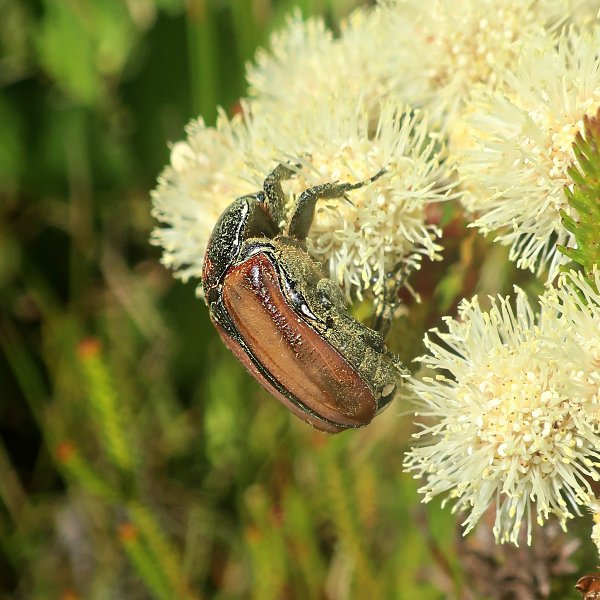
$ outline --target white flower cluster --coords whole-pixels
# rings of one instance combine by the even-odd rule
[[[374,9],[358,9],[342,24],[337,38],[318,17],[304,21],[295,13],[248,70],[249,97],[242,102],[242,114],[230,119],[222,112],[214,128],[197,119],[187,127],[187,139],[173,145],[170,162],[153,193],[153,214],[160,223],[153,233],[153,242],[163,247],[163,262],[182,279],[200,278],[205,248],[217,218],[235,198],[259,190],[265,177],[280,162],[301,165],[296,176],[283,184],[290,208],[302,189],[327,181],[359,182],[385,171],[377,180],[351,193],[351,203],[333,200],[319,203],[307,243],[308,251],[350,297],[378,296],[385,287],[386,273],[401,265],[406,272],[419,267],[421,257],[439,258],[441,231],[428,206],[459,197],[472,226],[510,248],[510,260],[554,282],[565,257],[556,250],[557,243],[573,246],[574,240],[561,223],[561,211],[572,214],[563,191],[572,181],[568,171],[575,161],[572,145],[585,120],[600,111],[600,29],[597,0],[381,0]],[[422,444],[408,453],[406,468],[425,478],[425,499],[447,492],[457,508],[468,510],[467,529],[472,528],[486,508],[495,501],[497,539],[516,542],[523,520],[530,525],[533,511],[541,523],[554,513],[563,523],[594,501],[589,481],[599,479],[600,439],[600,300],[596,290],[572,273],[540,297],[539,315],[518,289],[515,308],[506,298],[493,300],[491,310],[483,311],[475,300],[462,302],[459,319],[446,319],[447,330],[425,340],[430,353],[421,360],[436,376],[411,381],[427,422],[418,436]]]
[[[221,112],[215,127],[207,127],[201,119],[191,122],[187,128],[188,140],[174,143],[171,153],[171,163],[160,176],[158,186],[152,194],[154,217],[168,226],[155,228],[152,241],[163,248],[162,262],[184,281],[201,276],[203,258],[209,237],[220,214],[232,200],[248,192],[251,187],[245,179],[244,147],[248,144],[245,126],[240,117],[230,120]]]
[[[248,73],[250,97],[243,105],[243,116],[230,120],[223,114],[214,128],[197,121],[188,126],[188,140],[173,145],[171,165],[165,169],[153,194],[154,215],[162,225],[154,230],[153,241],[164,248],[163,262],[184,279],[200,277],[202,258],[212,226],[223,209],[239,195],[254,192],[278,161],[305,164],[301,185],[340,179],[361,180],[385,168],[388,176],[354,194],[355,211],[341,204],[319,207],[308,250],[351,295],[381,291],[384,274],[402,262],[417,266],[420,255],[437,258],[439,229],[427,220],[427,204],[457,196],[459,184],[466,192],[465,205],[475,216],[474,224],[484,232],[500,231],[499,242],[511,244],[511,257],[525,268],[550,264],[552,277],[560,260],[554,242],[569,240],[560,225],[558,208],[565,208],[562,192],[571,155],[571,136],[580,129],[583,116],[599,106],[598,32],[579,36],[575,29],[559,36],[560,27],[576,17],[570,0],[460,0],[459,5],[436,0],[426,6],[418,0],[388,0],[372,10],[358,9],[341,25],[341,35],[335,38],[319,18],[303,21],[297,13],[288,20],[287,27],[273,36],[270,52],[260,50]],[[460,168],[460,181],[452,174],[451,162]],[[450,140],[453,161],[447,160],[446,140]],[[286,187],[291,199],[302,185]],[[593,1],[575,3],[579,12]]]
[[[273,37],[271,52],[259,52],[255,65],[249,69],[250,98],[243,103],[243,116],[228,120],[223,114],[215,127],[206,127],[201,120],[188,126],[188,139],[173,146],[170,166],[165,169],[153,194],[153,214],[161,224],[153,233],[153,242],[163,247],[163,262],[183,279],[200,278],[204,250],[217,217],[236,197],[259,190],[265,177],[279,163],[302,164],[298,176],[283,184],[291,205],[296,194],[309,186],[330,181],[358,182],[386,170],[376,182],[351,193],[351,204],[337,201],[319,204],[307,244],[309,253],[321,262],[331,278],[339,282],[349,297],[382,292],[386,273],[403,264],[406,271],[418,267],[421,257],[438,258],[441,247],[435,242],[441,233],[436,224],[427,221],[427,205],[456,196],[456,181],[447,165],[444,140],[429,128],[427,114],[404,101],[403,82],[409,87],[418,79],[418,63],[410,73],[394,60],[403,46],[394,34],[386,7],[371,11],[357,10],[342,26],[342,36],[335,38],[319,19],[304,21],[296,14],[289,19],[286,29]]]
[[[260,189],[264,178],[278,162],[303,165],[296,176],[285,186],[291,201],[298,193],[310,186],[329,181],[358,182],[369,178],[383,169],[385,173],[377,181],[352,193],[351,204],[339,201],[320,204],[307,241],[310,253],[327,267],[331,278],[338,281],[345,290],[358,296],[370,289],[376,294],[382,289],[386,274],[400,263],[417,266],[421,254],[435,259],[440,248],[434,241],[440,233],[438,228],[426,222],[426,205],[452,196],[452,189],[436,138],[427,130],[427,119],[415,111],[403,109],[389,102],[381,106],[376,123],[365,105],[355,99],[329,97],[315,103],[312,109],[301,112],[291,109],[284,114],[263,110],[254,115],[247,106],[245,122],[238,117],[230,121],[222,114],[215,128],[206,127],[201,120],[188,126],[188,141],[174,144],[170,165],[162,174],[153,196],[155,217],[169,226],[155,229],[153,240],[164,248],[163,263],[174,269],[181,278],[200,277],[204,251],[213,227],[220,213],[237,197]]]
[[[425,106],[448,126],[458,116],[473,87],[481,83],[488,89],[494,89],[502,78],[504,71],[510,69],[521,53],[527,50],[531,36],[540,32],[554,33],[564,24],[573,18],[576,2],[564,0],[457,0],[450,2],[444,0],[388,0],[389,14],[393,29],[405,42],[405,60],[420,67],[422,75],[420,85],[412,87],[411,102]]]
[[[557,243],[570,245],[574,242],[561,223],[560,210],[571,213],[563,189],[572,182],[566,170],[575,162],[572,145],[576,135],[583,132],[583,118],[594,116],[600,108],[600,26],[589,32],[569,28],[557,41],[551,36],[541,34],[531,39],[512,69],[504,71],[502,84],[495,89],[479,85],[473,93],[463,114],[463,122],[455,127],[452,149],[465,189],[464,204],[476,217],[473,224],[484,233],[498,232],[498,241],[510,246],[510,257],[519,267],[534,270],[539,274],[547,267],[549,280],[553,280],[565,258],[556,248]]]
[[[522,521],[527,522],[529,540],[533,510],[540,525],[552,514],[557,515],[564,528],[567,520],[580,513],[579,507],[592,505],[595,501],[590,482],[600,480],[600,298],[598,291],[600,275],[596,275],[596,291],[580,276],[572,273],[562,278],[558,289],[549,289],[540,299],[540,311],[537,315],[521,290],[516,289],[516,307],[505,298],[493,299],[491,309],[483,312],[476,299],[462,302],[458,319],[447,318],[445,331],[434,330],[425,338],[429,354],[418,359],[436,375],[412,381],[411,386],[418,399],[418,416],[427,418],[416,438],[428,440],[408,453],[405,463],[407,469],[427,479],[422,491],[426,501],[446,491],[457,509],[470,511],[465,523],[468,532],[491,504],[496,503],[495,533],[498,540],[517,542]]]

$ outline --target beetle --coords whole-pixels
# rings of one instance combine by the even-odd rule
[[[307,252],[306,239],[313,221],[317,200],[340,198],[348,200],[347,193],[375,181],[384,171],[364,181],[352,184],[335,182],[310,187],[297,196],[290,217],[286,218],[285,198],[281,182],[292,177],[296,172],[287,165],[280,164],[265,178],[262,190],[236,199],[221,214],[211,234],[203,261],[202,284],[211,319],[225,344],[259,383],[296,415],[320,431],[331,433],[365,426],[393,400],[401,378],[407,375],[400,361],[385,347],[383,335],[353,318],[349,313],[340,287],[324,275],[320,265]],[[382,329],[386,319],[378,319]]]

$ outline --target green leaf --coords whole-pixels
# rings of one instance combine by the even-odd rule
[[[591,279],[594,266],[600,264],[600,110],[595,117],[584,117],[584,134],[577,134],[573,146],[573,151],[577,162],[567,171],[573,182],[572,186],[565,187],[565,195],[570,206],[573,210],[573,215],[568,215],[564,211],[560,211],[562,224],[574,236],[577,248],[558,247],[560,251],[572,260],[582,266],[588,279]]]

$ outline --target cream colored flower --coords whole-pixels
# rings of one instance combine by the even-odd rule
[[[309,253],[322,262],[329,275],[343,286],[347,294],[380,293],[388,271],[400,263],[408,269],[418,267],[421,255],[436,258],[440,248],[434,240],[440,233],[436,227],[427,224],[425,211],[427,204],[452,197],[452,185],[447,168],[443,164],[442,147],[428,131],[426,119],[414,112],[397,110],[391,103],[382,108],[379,122],[374,127],[368,109],[356,100],[330,97],[300,111],[273,104],[271,111],[259,111],[257,116],[246,115],[246,121],[221,119],[215,129],[207,128],[199,121],[188,129],[188,141],[175,144],[170,166],[165,170],[153,195],[155,217],[166,225],[155,230],[153,240],[164,248],[163,261],[185,279],[199,276],[208,238],[220,213],[235,197],[261,189],[264,178],[279,162],[303,165],[296,176],[284,184],[290,210],[294,197],[308,187],[330,181],[357,182],[368,179],[383,169],[385,173],[373,183],[351,193],[350,202],[334,200],[319,203],[308,241]]]
[[[511,66],[520,54],[529,37],[540,30],[555,31],[573,15],[573,5],[578,3],[567,0],[458,0],[451,2],[444,0],[388,0],[389,21],[393,23],[397,35],[411,53],[403,57],[396,68],[404,69],[404,63],[420,65],[427,80],[427,87],[419,86],[420,94],[409,99],[416,105],[425,106],[439,123],[448,118],[452,121],[476,84],[483,83],[491,90],[498,84],[500,70]]]
[[[550,310],[556,310],[561,316],[561,324],[577,342],[584,353],[577,359],[591,362],[592,367],[592,376],[600,383],[600,309],[600,271],[596,269],[593,275],[593,286],[585,280],[583,274],[572,271],[562,274],[559,279],[559,285],[556,289],[552,288],[547,291],[542,298],[542,302]]]
[[[345,96],[356,100],[360,98],[377,120],[380,103],[393,97],[400,106],[406,104],[405,98],[420,95],[426,82],[423,76],[422,64],[411,55],[411,61],[402,59],[408,57],[406,40],[399,37],[387,12],[377,8],[358,8],[341,24],[339,37],[335,37],[319,17],[304,21],[298,11],[288,19],[286,27],[272,36],[269,50],[258,50],[254,64],[249,65],[247,75],[251,99],[258,99],[258,105],[252,109],[254,113],[262,109],[269,111],[273,102],[289,109],[301,111],[321,102],[329,103],[331,97]]]
[[[244,179],[244,150],[249,145],[246,126],[239,116],[231,120],[221,113],[215,128],[207,127],[201,119],[193,121],[187,127],[187,141],[178,142],[172,146],[170,165],[166,167],[159,178],[158,186],[152,193],[153,208],[152,214],[161,224],[152,233],[152,243],[163,248],[162,263],[174,271],[176,276],[187,282],[191,278],[200,278],[204,254],[210,234],[221,212],[237,197],[255,191],[253,184]]]
[[[516,308],[505,298],[493,299],[490,311],[482,311],[476,299],[462,303],[458,320],[446,318],[446,331],[434,330],[425,340],[429,354],[419,359],[434,372],[433,376],[413,380],[411,386],[418,398],[419,416],[428,420],[416,437],[423,440],[422,445],[412,449],[405,461],[406,468],[427,481],[422,489],[425,502],[442,493],[455,501],[454,509],[468,511],[465,523],[468,532],[492,503],[496,505],[495,533],[499,542],[511,541],[516,544],[523,520],[527,525],[529,543],[533,511],[541,525],[552,514],[557,516],[562,526],[595,498],[589,482],[600,480],[600,380],[598,356],[588,349],[600,344],[600,297],[579,277],[571,275],[562,280],[559,291],[551,291],[541,298],[541,310],[538,317],[521,290],[516,289]],[[589,303],[578,300],[573,293],[572,282],[583,292]],[[588,325],[584,341],[578,326]]]
[[[520,267],[541,273],[547,268],[549,281],[555,277],[559,265],[567,260],[556,248],[557,243],[572,245],[574,240],[561,224],[560,210],[570,211],[563,189],[572,182],[566,169],[575,162],[572,146],[576,134],[582,132],[584,115],[593,116],[600,108],[600,27],[590,32],[578,32],[573,29],[563,34],[557,46],[553,38],[540,37],[524,48],[513,71],[506,70],[502,74],[504,85],[495,92],[481,86],[474,94],[467,108],[462,134],[466,149],[461,155],[455,142],[453,148],[467,194],[464,198],[465,206],[477,216],[474,225],[484,233],[495,232],[500,243],[510,246],[510,257]]]
[[[315,103],[308,110],[261,113],[252,126],[264,131],[265,145],[251,153],[247,170],[261,175],[270,169],[274,156],[280,162],[300,163],[304,165],[287,187],[291,206],[294,195],[311,186],[330,181],[362,182],[385,168],[384,174],[375,182],[351,193],[350,203],[339,201],[319,203],[308,241],[309,253],[326,265],[326,270],[348,293],[360,296],[368,290],[380,294],[387,272],[403,262],[409,269],[417,267],[423,254],[434,260],[441,249],[435,240],[442,232],[427,223],[425,210],[428,204],[453,197],[450,173],[443,163],[443,148],[436,137],[429,133],[427,119],[417,112],[399,110],[391,102],[382,107],[379,121],[373,126],[369,109],[362,103],[348,99],[332,97]]]
[[[294,103],[303,102],[306,96],[313,97],[315,88],[324,85],[332,74],[326,73],[322,63],[332,57],[334,45],[333,34],[325,25],[322,18],[314,17],[304,20],[299,12],[294,12],[288,19],[283,29],[277,31],[272,35],[268,51],[262,48],[257,51],[254,63],[248,65],[246,74],[249,86],[249,95],[264,102],[270,100],[283,101],[292,98]]]

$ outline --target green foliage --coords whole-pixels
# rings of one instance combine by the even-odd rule
[[[573,144],[573,150],[578,164],[569,168],[569,174],[573,182],[572,188],[566,186],[565,191],[569,204],[573,208],[577,219],[561,211],[563,226],[573,235],[577,243],[576,248],[567,248],[559,246],[560,250],[573,261],[582,266],[588,279],[592,282],[592,270],[600,264],[600,113],[593,118],[585,117],[584,122],[584,135],[578,133]]]
[[[125,5],[117,0],[94,0],[82,5],[72,1],[58,2],[47,0],[43,3],[44,17],[40,22],[34,38],[40,65],[71,100],[84,105],[94,105],[99,102],[109,78],[120,74],[135,42],[137,31]]]

